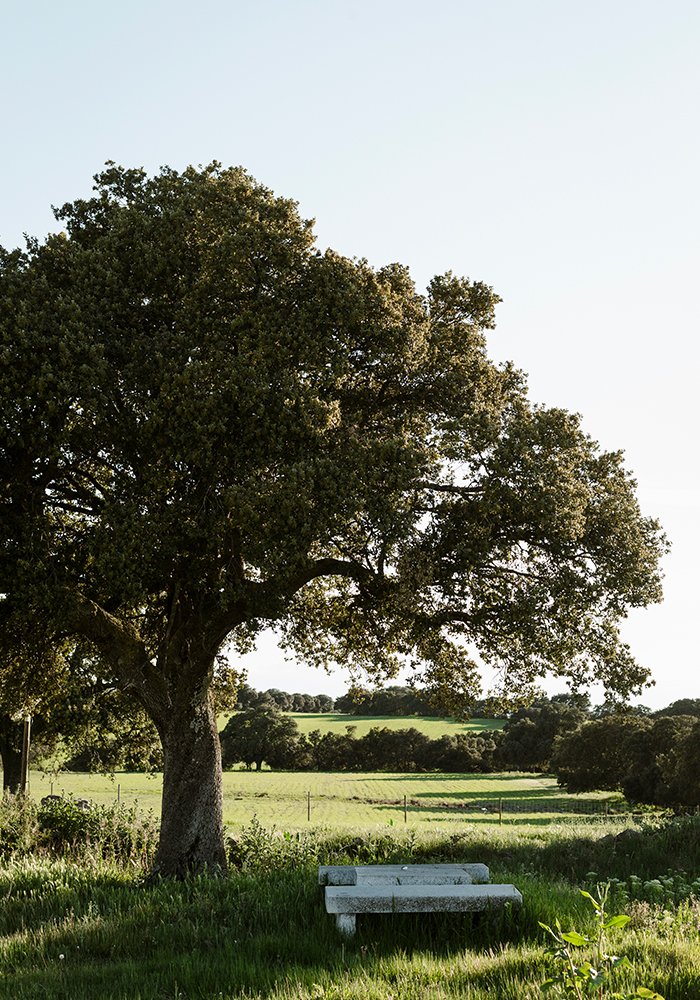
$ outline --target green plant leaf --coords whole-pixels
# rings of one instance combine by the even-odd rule
[[[611,918],[603,925],[605,929],[616,927],[623,927],[627,925],[631,919],[629,915],[621,914]]]
[[[563,940],[573,945],[581,947],[589,943],[589,939],[575,931],[570,931],[561,934]]]

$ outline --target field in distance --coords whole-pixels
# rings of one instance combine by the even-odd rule
[[[355,727],[354,736],[358,738],[363,736],[372,728],[406,729],[411,727],[417,729],[431,739],[436,739],[442,736],[471,731],[503,729],[504,720],[496,719],[472,719],[465,721],[449,718],[412,716],[358,716],[335,713],[297,713],[289,712],[284,714],[295,720],[301,733],[308,733],[314,730],[324,733],[328,731],[344,735],[348,726]],[[222,729],[230,715],[219,718],[219,728]]]
[[[375,773],[302,773],[234,770],[223,773],[224,819],[230,829],[246,825],[255,817],[265,826],[280,829],[307,828],[310,824],[327,828],[376,828],[401,824],[416,828],[453,829],[464,823],[498,823],[499,800],[503,805],[503,821],[538,827],[577,813],[588,804],[595,815],[604,812],[603,801],[620,798],[607,792],[572,796],[562,791],[551,776],[510,772],[490,775]],[[113,778],[103,775],[66,772],[52,777],[36,772],[31,776],[31,794],[36,798],[53,793],[88,799],[97,804],[113,803],[118,795],[123,803],[159,814],[162,775],[116,773]],[[404,821],[403,798],[407,799],[406,821]]]

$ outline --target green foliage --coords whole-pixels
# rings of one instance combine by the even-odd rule
[[[429,715],[434,707],[431,703],[428,692],[400,685],[389,685],[376,690],[370,690],[356,686],[335,700],[335,711],[355,715],[381,716],[394,715],[398,716]]]
[[[254,763],[259,771],[264,761],[274,768],[293,769],[299,755],[298,729],[293,719],[281,713],[272,702],[263,701],[255,706],[231,716],[220,736],[222,752],[222,767],[228,767],[240,762],[249,767]]]
[[[277,197],[240,168],[163,169],[155,176],[110,164],[95,179],[95,194],[56,211],[65,230],[0,257],[0,527],[0,654],[3,670],[20,678],[26,697],[45,697],[54,667],[37,654],[78,640],[98,652],[99,678],[138,698],[165,742],[166,797],[163,858],[177,870],[210,845],[194,867],[221,863],[214,696],[218,653],[228,645],[244,651],[271,621],[277,625],[287,646],[319,666],[339,663],[389,678],[406,662],[443,705],[461,711],[477,694],[479,670],[464,650],[473,644],[488,663],[503,669],[507,689],[527,689],[548,670],[579,685],[595,678],[622,695],[639,689],[648,676],[619,638],[618,623],[628,609],[660,600],[659,558],[667,546],[657,523],[641,514],[621,453],[603,453],[571,413],[530,405],[521,373],[488,360],[485,344],[499,297],[483,282],[439,275],[420,296],[404,266],[381,267],[315,249],[312,228],[290,200]],[[173,818],[193,810],[188,832]],[[185,739],[200,741],[197,754],[183,748]]]
[[[39,845],[47,847],[52,853],[71,854],[86,849],[121,863],[133,862],[147,868],[154,854],[157,842],[158,826],[152,814],[144,815],[135,808],[118,805],[81,807],[72,799],[53,799],[39,809],[37,815]]]
[[[695,762],[691,776],[687,775],[679,765],[687,740],[691,740],[694,727],[700,735],[700,719],[691,715],[657,716],[649,729],[629,735],[630,768],[622,783],[622,789],[626,797],[631,801],[671,807],[700,804],[700,798],[693,794],[693,786],[698,790],[697,771],[698,754],[693,754]]]
[[[9,795],[5,794],[0,801],[0,853],[3,857],[9,854],[29,852],[36,846],[37,821],[37,807],[33,800],[21,795]]]
[[[598,789],[619,790],[632,767],[630,736],[638,734],[647,734],[653,724],[648,717],[637,715],[611,715],[584,723],[575,730],[559,737],[555,744],[551,762],[551,769],[562,786],[573,793]]]
[[[654,713],[655,717],[667,717],[681,715],[688,715],[700,718],[700,698],[682,698],[673,702],[668,706]]]
[[[700,776],[697,765],[700,748],[700,722],[695,716],[685,715],[660,716],[630,715],[610,715],[585,723],[574,731],[560,735],[556,741],[550,767],[562,786],[573,792],[601,789],[622,790],[630,801],[681,809],[700,805]]]
[[[158,826],[152,814],[145,815],[135,808],[117,804],[96,806],[88,803],[81,805],[73,799],[56,797],[38,807],[31,799],[21,796],[4,797],[0,806],[0,852],[5,855],[34,854],[56,856],[88,856],[111,860],[120,864],[130,863],[145,869],[152,859],[157,842]]]
[[[693,875],[685,871],[668,869],[665,873],[654,878],[644,878],[632,873],[625,878],[610,878],[608,882],[610,899],[618,906],[627,906],[630,901],[642,901],[666,908],[672,908],[687,900],[700,900],[700,874]],[[586,875],[586,882],[589,888],[597,886],[600,877],[593,871]]]
[[[559,699],[538,699],[532,704],[513,713],[504,726],[502,739],[498,744],[495,755],[496,764],[503,768],[523,771],[546,772],[550,770],[550,761],[556,738],[575,729],[587,718],[584,709]]]
[[[637,987],[633,993],[621,993],[615,987],[616,971],[632,968],[629,959],[608,953],[608,939],[609,931],[625,928],[631,917],[621,914],[610,917],[606,911],[609,889],[609,885],[599,885],[595,896],[586,890],[581,890],[581,895],[589,901],[595,911],[596,931],[594,937],[588,937],[575,930],[563,931],[560,921],[556,920],[554,929],[545,923],[539,923],[554,942],[547,951],[557,972],[555,976],[542,984],[541,990],[549,994],[584,1000],[584,996],[608,997],[612,1000],[636,1000],[641,997],[650,1000],[664,1000],[659,994],[645,987]],[[575,960],[572,948],[593,948],[593,960]]]

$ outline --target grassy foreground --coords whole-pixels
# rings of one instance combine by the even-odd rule
[[[689,869],[700,866],[700,824],[696,818],[659,827],[647,826],[621,837],[619,827],[552,825],[534,840],[517,827],[475,827],[456,835],[314,831],[300,834],[265,831],[258,823],[239,832],[229,847],[234,865],[229,878],[201,878],[185,884],[143,885],[143,873],[134,864],[116,869],[87,851],[74,860],[15,856],[6,860],[0,871],[0,997],[8,1000],[529,1000],[541,996],[539,986],[548,977],[542,921],[590,931],[592,917],[576,886],[586,884],[588,869],[600,876],[653,880],[670,866]],[[515,882],[526,900],[519,918],[512,913],[474,924],[468,915],[367,916],[359,920],[357,938],[346,944],[337,937],[316,882],[316,865],[326,863],[486,860],[494,881]],[[642,985],[657,989],[668,1000],[700,998],[700,905],[690,897],[619,901],[634,918],[626,931],[612,932],[616,953],[627,954],[632,965],[620,981],[620,988]],[[657,891],[648,881],[648,896]]]

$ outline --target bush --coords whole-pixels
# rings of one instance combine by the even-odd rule
[[[37,806],[33,800],[24,796],[4,795],[0,803],[0,853],[4,856],[16,853],[29,853],[36,842],[37,826]]]
[[[519,710],[509,719],[504,728],[502,738],[495,754],[496,765],[509,770],[536,772],[548,771],[556,739],[566,733],[572,732],[585,720],[586,714],[583,709],[557,699],[540,699],[528,707]]]
[[[39,807],[32,799],[22,796],[5,796],[0,806],[0,851],[4,855],[44,854],[60,856],[92,852],[103,858],[123,863],[132,862],[147,868],[150,864],[158,841],[158,823],[151,813],[144,815],[137,812],[135,808],[118,804],[82,807],[73,799],[56,797]]]
[[[648,717],[633,715],[619,715],[586,722],[573,732],[562,735],[556,740],[551,760],[551,769],[560,785],[570,792],[583,792],[602,789],[609,790],[620,790],[628,774],[632,771],[632,737],[648,733],[653,723]]]

